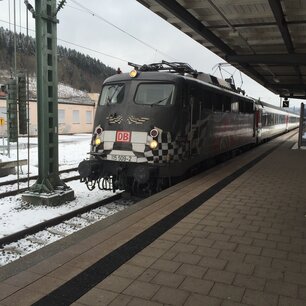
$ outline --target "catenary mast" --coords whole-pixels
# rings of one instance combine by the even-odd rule
[[[59,178],[58,163],[58,88],[57,65],[57,25],[58,21],[57,16],[58,11],[63,7],[66,1],[61,1],[58,7],[55,0],[35,0],[35,11],[28,1],[24,1],[27,7],[35,19],[36,25],[36,48],[37,70],[37,104],[38,126],[38,165],[39,167],[38,178],[35,184],[31,187],[29,191],[23,194],[23,199],[32,203],[51,205],[57,205],[74,198],[74,192]]]

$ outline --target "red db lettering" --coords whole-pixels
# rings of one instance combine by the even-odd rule
[[[131,134],[131,132],[123,131],[117,131],[116,134],[116,141],[119,142],[130,142]]]

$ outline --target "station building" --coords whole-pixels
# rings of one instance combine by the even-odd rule
[[[95,110],[99,94],[87,94],[87,97],[83,97],[58,98],[58,122],[59,134],[67,134],[88,133],[92,132]],[[0,97],[0,122],[4,123],[0,127],[0,137],[7,137],[7,110],[6,93],[1,90]],[[37,99],[30,99],[29,104],[29,136],[37,136]]]

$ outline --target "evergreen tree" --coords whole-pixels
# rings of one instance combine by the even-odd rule
[[[99,60],[83,54],[73,49],[67,49],[66,47],[58,46],[58,77],[59,81],[81,90],[85,90],[89,92],[100,92],[102,83],[104,79],[116,73],[116,70],[103,64]],[[25,69],[32,75],[36,72],[35,45],[35,39],[20,33],[16,36],[17,58],[17,65],[19,69]],[[11,70],[13,66],[14,56],[14,33],[0,26],[0,70]],[[1,78],[0,83],[2,83]]]

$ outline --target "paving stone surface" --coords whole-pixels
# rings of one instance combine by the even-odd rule
[[[291,138],[262,160],[192,212],[112,273],[76,301],[72,305],[146,305],[150,306],[167,305],[219,305],[223,306],[256,305],[294,306],[306,305],[306,153],[302,151],[292,150],[295,138]],[[80,249],[80,256],[68,253],[67,262],[62,257],[58,266],[60,256],[56,254],[56,261],[50,261],[51,270],[47,268],[46,259],[15,275],[2,280],[0,284],[0,305],[16,305],[24,295],[24,305],[28,305],[61,284],[65,280],[78,274],[84,266],[98,258],[112,249],[112,239],[116,239],[116,246],[145,229],[142,220],[149,227],[149,219],[152,214],[152,220],[157,220],[184,204],[191,197],[202,192],[221,178],[227,175],[264,151],[264,147],[260,147],[251,152],[239,157],[223,167],[221,166],[206,176],[193,177],[192,185],[185,183],[173,193],[170,192],[152,204],[118,221],[117,225],[107,227],[105,232],[96,233],[94,238],[84,239],[83,245],[87,245],[88,249]],[[280,140],[275,140],[265,146],[271,146]],[[85,252],[91,255],[88,259],[84,256]],[[97,239],[101,239],[101,243],[93,243]],[[120,225],[124,233],[121,238]]]

